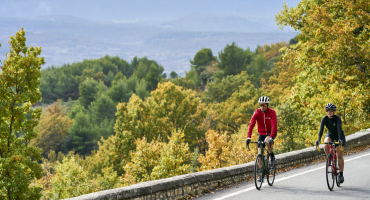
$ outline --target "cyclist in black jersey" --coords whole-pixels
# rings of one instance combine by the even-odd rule
[[[318,136],[318,141],[316,141],[316,145],[319,145],[323,133],[324,125],[325,125],[327,129],[327,133],[325,137],[325,142],[330,142],[334,140],[336,141],[343,146],[345,146],[345,141],[346,141],[344,133],[341,124],[342,124],[341,119],[339,116],[335,115],[336,110],[336,106],[334,104],[328,103],[325,107],[325,108],[327,115],[322,119],[320,128]],[[340,174],[340,182],[343,183],[344,181],[343,172],[344,166],[343,151],[340,151],[339,145],[336,145],[337,155]],[[328,154],[330,148],[329,144],[325,144],[324,149],[326,154]]]

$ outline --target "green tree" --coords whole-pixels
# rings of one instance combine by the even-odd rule
[[[94,101],[96,97],[96,93],[98,92],[98,82],[90,78],[88,78],[84,82],[83,81],[79,87],[79,92],[80,90],[81,97],[79,98],[80,104],[86,108],[90,105],[90,103]]]
[[[231,45],[227,44],[227,45],[224,49],[219,52],[219,63],[218,67],[223,71],[226,76],[229,75],[236,75],[245,70],[246,69],[246,65],[247,55],[242,48],[241,48],[233,42]]]
[[[40,192],[42,188],[30,186],[31,180],[42,178],[42,167],[38,162],[41,157],[40,155],[41,151],[36,147],[30,145],[30,141],[38,136],[34,129],[38,124],[42,110],[41,108],[31,110],[31,106],[41,100],[41,94],[39,90],[40,84],[39,79],[41,75],[40,71],[41,65],[45,63],[44,58],[40,58],[41,48],[37,47],[26,47],[26,41],[24,28],[18,31],[15,36],[10,36],[10,52],[1,68],[0,87],[0,121],[0,199],[40,199]],[[18,137],[14,134],[21,131],[23,132],[23,137]]]
[[[174,71],[173,70],[170,74],[170,78],[174,79],[178,78],[178,74]]]
[[[91,123],[90,118],[88,115],[81,112],[78,112],[72,124],[68,131],[69,135],[64,141],[67,143],[64,148],[66,148],[68,152],[69,151],[74,149],[78,154],[83,155],[88,155],[92,152],[91,151],[96,149],[97,148],[97,144],[98,134],[96,129],[94,125]]]
[[[221,80],[217,78],[211,83],[207,83],[207,90],[205,93],[206,97],[205,101],[208,102],[223,102],[230,98],[231,96],[234,92],[239,90],[239,86],[243,86],[245,82],[254,77],[249,76],[246,72],[242,72],[241,74],[235,75],[230,75],[225,78]]]
[[[217,61],[217,57],[213,56],[212,50],[208,48],[203,48],[197,52],[194,57],[190,62],[194,68],[197,73],[200,74],[205,70],[206,66],[210,65],[212,61]]]
[[[111,120],[115,118],[114,117],[116,112],[116,105],[110,97],[106,95],[101,95],[96,101],[92,102],[90,106],[89,106],[91,113],[92,122],[95,124],[99,124],[105,119]]]
[[[144,79],[146,75],[148,70],[148,65],[147,65],[143,62],[139,62],[139,64],[137,68],[134,73],[139,80],[143,79],[143,77]]]
[[[150,91],[156,89],[158,84],[162,78],[162,74],[164,70],[164,68],[160,65],[158,66],[154,64],[156,63],[152,63],[149,67],[148,73],[146,74],[145,79],[147,85],[147,89]]]
[[[107,93],[109,97],[111,97],[113,101],[117,103],[122,102],[128,102],[132,94],[132,90],[130,90],[127,83],[128,82],[123,79],[119,79],[121,80],[117,80],[114,85],[110,88],[109,89]]]
[[[150,96],[150,92],[145,89],[147,88],[146,85],[145,80],[143,80],[138,83],[137,84],[135,90],[135,94],[141,98],[143,100],[144,100],[148,97]],[[125,101],[128,102],[128,101],[129,100]],[[131,94],[130,95],[131,97]]]

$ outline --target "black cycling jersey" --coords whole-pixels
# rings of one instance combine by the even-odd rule
[[[332,136],[333,138],[337,138],[342,140],[343,142],[345,139],[344,132],[343,132],[341,124],[341,119],[339,116],[335,115],[334,116],[333,118],[330,118],[327,116],[324,117],[321,122],[320,129],[318,137],[318,141],[320,141],[323,133],[324,125],[326,126],[328,135]]]

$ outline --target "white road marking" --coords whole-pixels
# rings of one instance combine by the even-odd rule
[[[323,167],[320,167],[306,171],[296,174],[279,179],[274,181],[274,183],[282,181],[288,179],[305,174],[325,168],[325,166],[321,166]],[[256,189],[254,185],[253,187],[245,188],[247,189],[242,190],[229,194],[226,195],[215,199],[213,200],[222,200],[239,194]],[[370,153],[368,153],[360,156],[345,160],[343,161],[346,162],[351,161],[357,159],[370,155]],[[266,186],[267,184],[268,183],[263,183],[262,186]]]

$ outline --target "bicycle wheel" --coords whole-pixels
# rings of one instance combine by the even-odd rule
[[[335,180],[338,187],[340,187],[340,183],[339,174],[340,176],[338,161],[337,163],[337,159],[335,159],[334,162],[335,165],[333,166],[335,169],[337,173],[336,172]]]
[[[257,155],[255,163],[254,172],[254,179],[255,185],[258,190],[261,188],[263,180],[263,166],[261,162],[261,167],[259,167],[259,161],[260,159],[262,163],[263,162],[262,159],[263,161],[262,155]],[[258,182],[258,178],[259,176],[261,177],[260,182]]]
[[[328,187],[330,191],[332,191],[334,186],[334,179],[335,177],[332,164],[331,159],[332,161],[332,155],[330,154],[328,154],[326,162],[326,178]]]
[[[269,186],[272,186],[274,182],[275,176],[275,168],[274,164],[268,162],[270,161],[269,159],[269,155],[267,155],[267,163],[266,165],[268,173],[267,174],[267,179]]]

